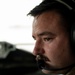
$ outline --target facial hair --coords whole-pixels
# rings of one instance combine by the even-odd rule
[[[60,68],[57,68],[53,67],[45,62],[46,59],[47,58],[41,55],[38,55],[36,56],[38,68],[42,70],[43,69],[51,71],[58,71],[63,70],[74,67],[75,65],[75,64],[72,64],[68,66]]]

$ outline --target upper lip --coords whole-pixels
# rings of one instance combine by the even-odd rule
[[[50,60],[46,57],[41,55],[37,55],[36,57],[36,61],[41,60],[48,61]]]

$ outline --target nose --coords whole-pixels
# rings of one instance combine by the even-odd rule
[[[43,48],[43,44],[39,41],[36,41],[35,44],[33,51],[33,53],[35,56],[39,54],[41,54],[41,55],[45,52]]]

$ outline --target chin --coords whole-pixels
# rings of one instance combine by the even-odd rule
[[[50,74],[51,72],[48,70],[42,69],[42,72],[46,74]]]
[[[62,74],[56,71],[51,71],[43,69],[42,68],[42,72],[45,74],[51,75],[55,75]]]

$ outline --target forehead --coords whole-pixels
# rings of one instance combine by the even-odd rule
[[[38,32],[43,31],[52,31],[59,30],[61,28],[62,30],[62,26],[61,23],[62,25],[61,21],[62,23],[61,19],[61,15],[59,14],[55,11],[48,11],[46,12],[45,12],[40,15],[35,17],[33,23],[33,32],[37,32],[38,30]]]

